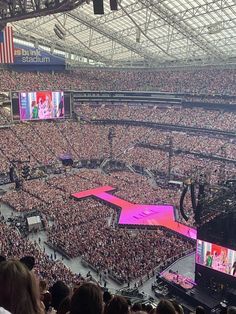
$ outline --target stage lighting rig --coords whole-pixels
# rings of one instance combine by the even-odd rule
[[[27,164],[23,166],[22,172],[22,176],[25,180],[29,178],[30,174],[30,166]]]
[[[203,225],[210,222],[210,221],[215,219],[220,216],[227,216],[231,214],[236,215],[236,180],[229,180],[225,182],[224,181],[224,185],[218,187],[218,189],[211,189],[207,196],[204,196],[204,201],[202,207],[202,211],[200,217],[200,225]]]
[[[192,177],[186,178],[183,182],[183,188],[182,193],[180,198],[180,202],[179,209],[180,207],[180,212],[185,221],[188,221],[189,218],[184,209],[184,202],[187,192],[190,191],[192,208],[194,214],[195,224],[200,226],[201,222],[201,216],[203,209],[206,197],[206,191],[205,189],[208,184],[207,183],[207,178],[206,174],[198,173],[198,174]],[[196,197],[196,194],[196,190],[198,190],[198,193]]]
[[[5,0],[0,0],[0,8],[1,6],[0,15],[0,25],[20,20],[23,20],[36,17],[44,16],[61,12],[64,12],[72,10],[83,4],[86,0],[13,0],[9,1]]]

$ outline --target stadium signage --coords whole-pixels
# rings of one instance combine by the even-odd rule
[[[38,49],[34,50],[18,49],[20,48],[16,49],[15,49],[14,53],[15,57],[18,56],[20,56],[23,63],[42,62],[47,63],[51,61],[50,58],[51,57],[44,57],[41,55],[41,51]]]
[[[15,44],[14,55],[14,64],[17,65],[65,65],[65,58],[64,58],[60,56],[53,55],[41,49],[37,48],[28,47],[20,45]]]

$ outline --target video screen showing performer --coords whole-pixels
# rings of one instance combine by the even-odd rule
[[[197,240],[197,244],[196,263],[213,269],[236,277],[236,251],[215,244],[200,240]]]
[[[42,120],[47,119],[64,118],[64,93],[61,91],[52,92],[54,91],[39,91],[37,92],[23,92],[19,93],[19,97],[20,119],[23,120]]]

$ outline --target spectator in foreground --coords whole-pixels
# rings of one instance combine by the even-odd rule
[[[148,305],[144,305],[143,311],[144,310],[148,313],[152,313],[150,312],[154,309],[153,308],[151,304],[146,304]]]
[[[70,298],[69,296],[65,298],[61,303],[57,311],[57,314],[65,314],[69,313],[70,309]]]
[[[42,314],[43,311],[40,305],[40,300],[39,289],[36,283],[35,277],[27,268],[24,264],[19,261],[13,260],[5,261],[0,263],[0,306],[7,310],[12,314]]]
[[[45,280],[40,280],[39,283],[40,294],[40,298],[44,305],[45,306],[45,310],[48,311],[51,304],[51,295],[47,288],[47,284]]]
[[[114,296],[110,301],[105,307],[104,314],[128,314],[129,312],[129,307],[128,303],[125,298],[124,298],[120,296]]]
[[[167,300],[161,300],[158,304],[156,308],[156,314],[176,314],[175,309],[171,302]]]
[[[106,305],[107,304],[111,301],[112,297],[112,296],[109,291],[105,291],[103,295],[103,301]]]
[[[175,309],[176,313],[177,314],[184,314],[184,312],[183,307],[174,300],[171,300],[171,302]]]
[[[197,306],[196,309],[195,313],[198,314],[205,314],[206,313],[205,309],[201,306]]]
[[[77,289],[72,297],[71,302],[71,307],[70,314],[102,314],[103,312],[103,300],[101,288],[96,285],[92,283],[85,283]]]
[[[142,304],[137,302],[138,303],[134,303],[131,309],[133,313],[134,312],[142,311]]]
[[[51,294],[51,306],[56,310],[58,310],[61,304],[65,298],[69,296],[70,292],[69,288],[68,287],[65,283],[61,281],[57,281],[49,290]]]

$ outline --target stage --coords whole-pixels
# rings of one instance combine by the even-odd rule
[[[110,193],[116,189],[110,186],[104,186],[98,188],[84,191],[72,194],[73,198],[79,199],[91,197],[101,200],[114,207],[120,210],[120,214],[118,224],[121,226],[146,226],[159,226],[164,227],[170,230],[178,233],[186,237],[196,240],[196,236],[197,234],[195,229],[180,223],[175,219],[175,215],[174,206],[170,205],[162,204],[153,205],[143,204],[136,204],[122,199]]]
[[[175,216],[174,208],[172,205],[160,204],[152,205],[146,204],[135,204],[112,194],[116,190],[110,186],[101,187],[76,193],[72,194],[73,198],[80,199],[91,197],[100,200],[113,207],[119,209],[120,214],[118,222],[119,226],[135,227],[139,226],[150,227],[161,226],[191,239],[196,239],[196,230],[176,221]],[[159,276],[159,280],[163,281],[164,285],[168,286],[169,293],[167,297],[174,297],[176,296],[181,299],[181,303],[186,306],[186,308],[193,310],[195,306],[200,305],[204,306],[208,313],[214,308],[219,305],[219,301],[211,296],[200,287],[198,287],[194,281],[194,271],[195,259],[195,255],[190,254],[190,255],[183,257],[183,259],[189,258],[189,267],[183,266],[183,260],[181,259],[174,263]],[[177,265],[178,263],[182,265],[183,274]]]
[[[196,306],[201,305],[206,309],[207,313],[211,313],[212,309],[214,309],[218,307],[222,299],[219,295],[215,295],[209,290],[197,285],[194,279],[195,275],[194,273],[195,271],[195,252],[182,258],[175,262],[162,272],[158,278],[158,282],[162,282],[163,285],[168,287],[168,297],[177,299],[188,311],[193,312]]]

